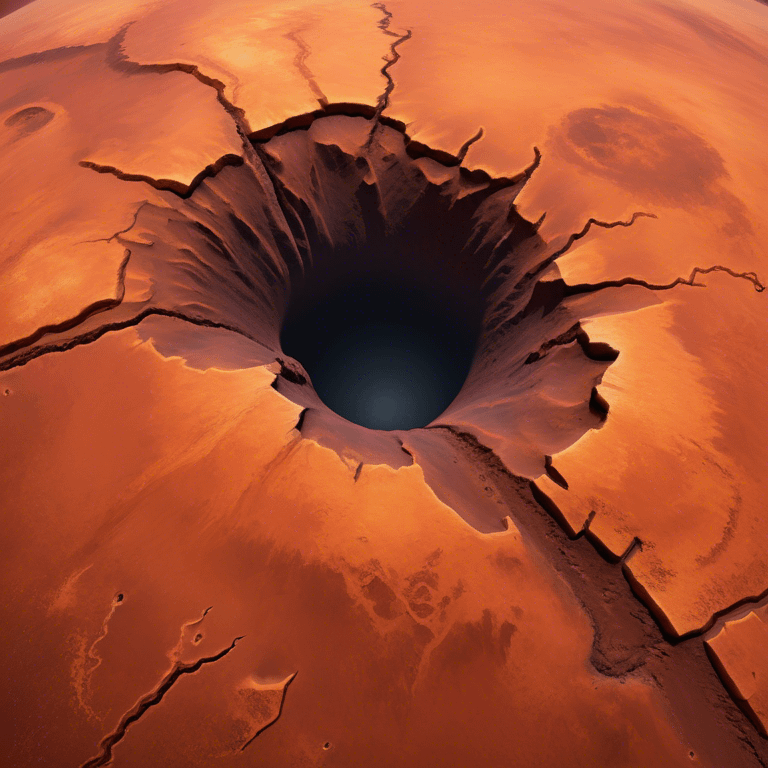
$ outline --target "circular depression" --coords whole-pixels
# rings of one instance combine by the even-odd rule
[[[372,429],[405,430],[426,426],[445,411],[461,389],[471,366],[481,322],[481,305],[478,292],[473,296],[466,290],[464,296],[441,289],[439,280],[412,282],[360,269],[358,274],[347,274],[345,278],[330,281],[314,276],[292,298],[281,333],[282,350],[300,362],[308,373],[317,395],[332,410],[349,421]]]
[[[197,367],[240,368],[278,363],[273,388],[303,409],[297,427],[301,434],[356,460],[398,466],[413,460],[401,445],[407,429],[411,443],[419,427],[448,427],[467,434],[496,452],[511,472],[533,479],[546,471],[545,456],[564,449],[606,419],[595,389],[612,358],[593,350],[580,327],[580,320],[604,309],[600,295],[569,295],[554,262],[569,242],[548,244],[538,235],[538,224],[521,217],[514,202],[539,161],[512,177],[497,177],[462,166],[462,157],[435,151],[410,139],[401,123],[371,120],[362,107],[361,114],[312,115],[275,128],[269,135],[252,135],[246,155],[210,167],[187,192],[167,191],[162,201],[142,203],[131,228],[115,236],[127,249],[121,272],[120,299],[109,311],[109,328],[141,322],[140,334],[165,356],[179,356]],[[95,315],[80,327],[100,334],[105,316]]]

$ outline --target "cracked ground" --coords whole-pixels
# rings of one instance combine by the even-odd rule
[[[335,766],[731,767],[768,765],[768,513],[764,490],[768,461],[767,122],[761,105],[768,74],[768,6],[761,2],[513,3],[287,3],[37,0],[0,6],[0,221],[0,441],[4,675],[0,705],[0,764],[16,767]],[[474,354],[461,391],[439,417],[416,429],[372,430],[341,418],[318,396],[303,360],[285,352],[281,328],[301,290],[318,297],[333,280],[384,275],[416,281],[460,307],[468,328],[477,320]]]

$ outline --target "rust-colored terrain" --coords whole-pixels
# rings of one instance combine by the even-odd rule
[[[521,2],[319,2],[13,0],[0,6],[0,472],[3,680],[0,696],[0,766],[91,768],[296,767],[519,768],[750,768],[768,765],[768,398],[768,115],[768,6],[756,0]],[[345,409],[370,382],[363,375],[327,377],[304,352],[326,323],[363,348],[376,302],[399,316],[456,328],[453,359],[468,351],[457,390],[417,424],[386,421],[407,405],[392,392],[400,358],[382,352],[385,381],[353,420]],[[412,397],[444,386],[416,366]]]

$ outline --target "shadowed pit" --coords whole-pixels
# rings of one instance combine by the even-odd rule
[[[367,276],[349,280],[346,284],[323,290],[317,284],[308,286],[291,304],[282,329],[281,340],[284,352],[301,362],[309,374],[316,392],[326,405],[349,421],[374,429],[401,430],[425,426],[439,416],[450,404],[462,387],[473,359],[480,322],[479,302],[433,290],[434,286],[421,286],[390,278]]]

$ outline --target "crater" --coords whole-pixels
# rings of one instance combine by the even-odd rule
[[[39,130],[49,123],[55,117],[54,113],[49,110],[42,107],[32,106],[20,110],[9,116],[4,122],[6,127],[14,129],[19,137],[33,133]]]
[[[495,452],[511,473],[531,480],[547,472],[546,459],[604,423],[609,408],[596,389],[617,352],[602,353],[581,328],[581,319],[656,302],[653,292],[640,285],[623,285],[621,297],[606,298],[605,286],[578,286],[572,291],[560,279],[555,260],[593,226],[628,226],[635,221],[604,223],[591,219],[583,231],[547,244],[514,203],[539,163],[538,149],[530,166],[505,178],[463,166],[469,140],[455,157],[411,140],[402,123],[381,116],[369,105],[332,105],[248,138],[243,163],[219,164],[186,192],[155,185],[165,202],[144,202],[136,211],[132,225],[113,236],[126,247],[117,290],[121,300],[80,313],[74,338],[65,323],[26,346],[10,364],[20,364],[45,351],[46,345],[87,343],[107,331],[132,325],[165,356],[180,356],[192,367],[233,369],[276,364],[274,389],[303,408],[296,426],[302,435],[336,451],[356,474],[362,464],[410,465],[416,452],[423,467],[438,459],[428,429],[446,426]],[[496,506],[471,521],[483,531],[500,528]]]
[[[281,334],[282,350],[303,364],[320,399],[337,414],[354,423],[378,430],[405,430],[426,426],[444,412],[460,391],[470,368],[480,330],[482,311],[479,286],[468,286],[463,294],[440,285],[440,274],[430,282],[428,274],[418,281],[395,275],[398,270],[361,269],[355,274],[329,275],[312,272],[306,285],[293,296]],[[370,266],[371,258],[361,254],[360,264]],[[386,251],[386,243],[378,245]]]

